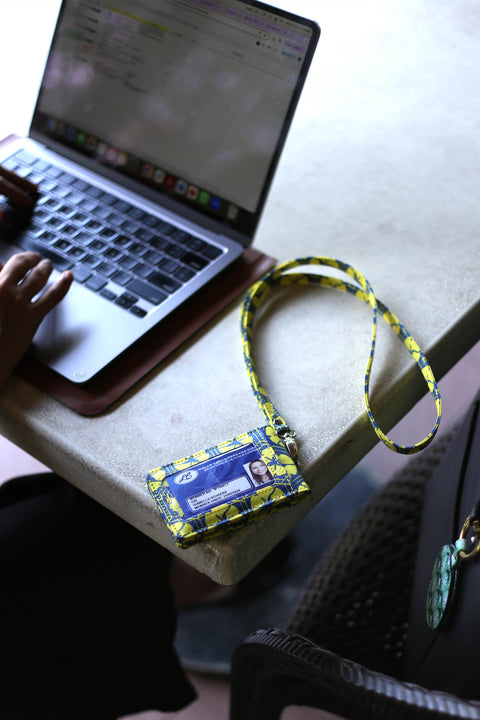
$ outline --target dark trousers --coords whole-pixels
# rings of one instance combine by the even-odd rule
[[[0,717],[6,717],[1,708],[25,708],[31,711],[28,717],[74,718],[106,720],[149,709],[168,711],[178,710],[193,699],[194,693],[180,666],[173,648],[176,616],[168,579],[170,556],[166,550],[57,476],[46,474],[17,478],[0,486]]]

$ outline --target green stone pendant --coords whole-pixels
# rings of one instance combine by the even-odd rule
[[[451,607],[454,597],[457,579],[459,562],[460,562],[459,551],[465,551],[466,543],[465,539],[458,539],[455,544],[451,544],[445,545],[437,555],[433,568],[430,582],[427,593],[426,612],[426,617],[428,626],[433,629],[437,628],[447,615]]]

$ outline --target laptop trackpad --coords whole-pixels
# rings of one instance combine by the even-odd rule
[[[86,382],[120,353],[128,343],[125,336],[132,332],[132,326],[140,322],[137,318],[131,317],[122,309],[78,284],[74,283],[66,296],[46,317],[41,324],[34,338],[30,351],[32,356],[73,382],[79,383]]]

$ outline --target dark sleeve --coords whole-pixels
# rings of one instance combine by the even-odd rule
[[[0,642],[2,661],[0,676],[0,709],[18,703],[57,712],[67,708],[69,717],[105,720],[149,709],[172,711],[182,708],[194,698],[194,692],[183,672],[173,648],[176,616],[168,579],[170,553],[68,483],[52,474],[16,478],[0,487]]]

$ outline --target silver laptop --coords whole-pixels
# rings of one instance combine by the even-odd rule
[[[0,259],[4,259],[21,248],[32,249],[51,259],[57,272],[71,268],[76,280],[66,298],[44,321],[34,339],[31,352],[44,363],[76,384],[88,381],[182,303],[221,272],[251,244],[288,129],[320,33],[316,23],[253,0],[63,0],[28,137],[1,149],[0,163],[40,185],[34,213],[27,214],[5,200],[0,200],[5,215],[0,227]]]

